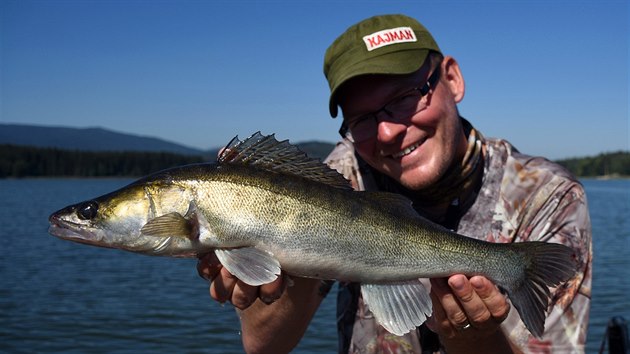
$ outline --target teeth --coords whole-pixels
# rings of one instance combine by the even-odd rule
[[[394,154],[392,155],[394,158],[398,158],[407,155],[416,149],[420,144],[420,142],[408,147],[402,151]]]

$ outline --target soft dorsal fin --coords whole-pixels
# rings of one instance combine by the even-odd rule
[[[276,141],[274,134],[265,136],[258,132],[241,142],[237,137],[233,138],[219,156],[217,160],[219,164],[233,164],[237,163],[254,166],[270,171],[298,176],[339,188],[351,189],[350,183],[340,174],[317,159],[310,158],[303,152],[286,140]]]
[[[406,197],[400,194],[381,191],[364,191],[366,192],[361,192],[365,198],[370,199],[375,205],[379,205],[383,209],[389,210],[392,214],[401,215],[412,218],[417,218],[419,215],[413,207],[412,201]]]

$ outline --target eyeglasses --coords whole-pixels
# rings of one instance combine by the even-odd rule
[[[378,125],[378,118],[381,113],[385,113],[390,121],[399,122],[414,115],[422,110],[426,109],[429,95],[432,91],[439,81],[440,73],[440,68],[438,65],[422,87],[415,87],[396,97],[381,108],[375,111],[348,122],[344,121],[339,131],[340,134],[355,143],[366,141],[374,136]]]

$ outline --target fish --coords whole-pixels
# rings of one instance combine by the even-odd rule
[[[420,216],[414,209],[411,201],[402,195],[379,191],[355,191],[343,176],[317,159],[310,158],[287,140],[279,141],[272,135],[257,133],[242,141],[236,136],[221,152],[216,163],[202,163],[175,167],[154,173],[110,193],[66,207],[49,215],[49,233],[59,238],[95,246],[118,249],[155,256],[180,257],[198,257],[213,252],[228,271],[247,284],[257,286],[274,281],[283,271],[291,276],[359,283],[364,301],[380,325],[392,334],[402,335],[421,325],[432,313],[431,298],[419,279],[445,277],[455,274],[482,275],[493,281],[509,298],[527,329],[538,338],[542,337],[552,289],[574,277],[577,269],[574,251],[565,245],[545,242],[492,243],[461,235]]]

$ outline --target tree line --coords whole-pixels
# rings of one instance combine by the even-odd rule
[[[133,151],[111,152],[101,152],[57,149],[10,145],[0,145],[0,178],[43,177],[99,177],[106,176],[137,177],[146,175],[167,168],[188,164],[209,161],[207,156],[195,156],[161,152],[141,152]],[[581,177],[614,176],[630,176],[630,152],[624,151],[605,153],[592,157],[566,159],[555,161],[568,169],[575,175]],[[312,156],[310,149],[305,146],[305,150]],[[211,156],[216,156],[216,152],[212,152]],[[327,154],[322,153],[321,159]],[[332,145],[324,147],[331,149]]]
[[[556,161],[577,176],[586,177],[609,176],[630,176],[630,152],[626,151],[616,151],[618,152],[604,153],[592,157],[574,158]]]
[[[187,164],[203,162],[204,158],[200,156],[191,156],[162,152],[137,152],[133,151],[115,152],[104,152],[84,151],[9,145],[0,145],[0,178],[14,177],[18,178],[25,177],[89,177],[112,176],[136,177],[146,175],[167,168]]]

